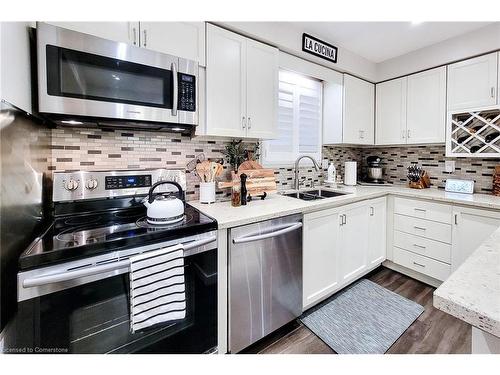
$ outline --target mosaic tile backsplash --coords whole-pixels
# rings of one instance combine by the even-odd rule
[[[187,163],[199,153],[204,153],[206,157],[214,159],[223,157],[222,151],[230,138],[191,138],[170,133],[139,131],[128,131],[80,128],[60,128],[52,129],[52,155],[49,170],[95,170],[118,169],[169,168],[185,168]],[[431,177],[432,184],[443,189],[446,178],[451,176],[459,178],[476,179],[476,192],[490,193],[492,188],[492,177],[495,166],[500,164],[500,159],[478,159],[452,158],[456,163],[456,171],[451,174],[444,173],[445,149],[444,144],[431,146],[395,147],[323,147],[323,157],[335,163],[338,173],[343,174],[343,165],[345,161],[357,161],[359,176],[363,176],[366,156],[378,155],[383,158],[384,176],[388,181],[397,184],[406,184],[406,167],[414,162],[426,168]],[[326,170],[318,172],[304,161],[299,176],[306,178],[304,186],[322,183]],[[293,165],[287,168],[277,168],[275,172],[279,189],[289,189],[293,187]],[[187,173],[187,200],[198,200],[199,178],[193,173]],[[226,199],[228,190],[217,190],[218,199]],[[226,174],[231,169],[225,165]]]

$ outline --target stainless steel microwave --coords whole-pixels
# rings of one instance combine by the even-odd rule
[[[81,125],[94,124],[99,126],[144,128],[152,130],[169,130],[190,134],[198,123],[197,92],[199,63],[174,56],[57,27],[44,23],[37,23],[38,112],[63,125]]]

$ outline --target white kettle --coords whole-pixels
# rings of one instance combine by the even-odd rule
[[[147,222],[151,224],[160,225],[165,225],[175,223],[181,221],[184,217],[185,205],[182,187],[177,182],[169,181],[161,181],[154,184],[150,189],[147,197],[142,202],[147,208]],[[179,192],[178,194],[181,199],[172,194],[166,195],[162,193],[154,195],[153,192],[158,186],[163,184],[171,184],[177,187]]]

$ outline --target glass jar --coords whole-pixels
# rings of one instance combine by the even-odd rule
[[[235,183],[232,188],[231,195],[231,204],[233,207],[237,207],[241,206],[241,187],[240,183]]]

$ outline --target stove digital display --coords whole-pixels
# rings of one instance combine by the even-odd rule
[[[138,175],[134,176],[105,176],[105,190],[134,188],[149,187],[151,186],[151,182],[152,180],[151,175]]]

